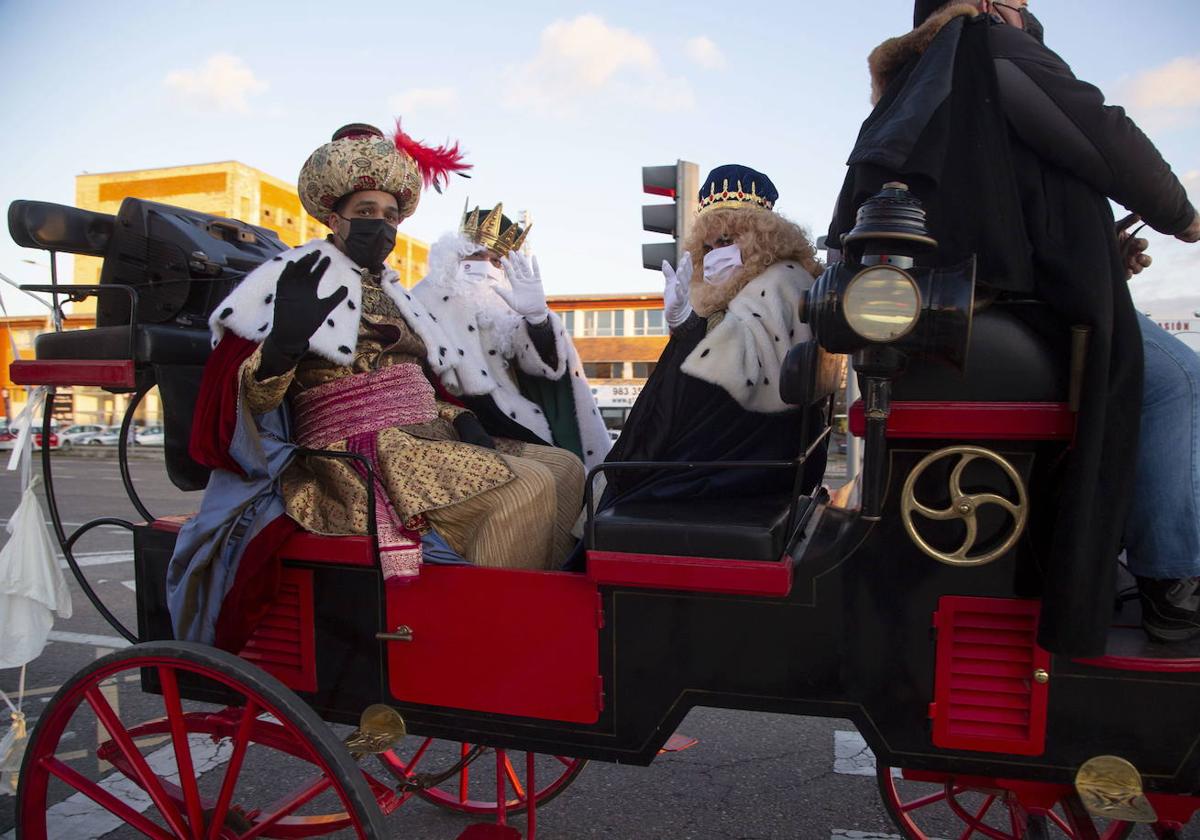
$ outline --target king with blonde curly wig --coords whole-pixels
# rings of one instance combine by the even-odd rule
[[[773,211],[778,192],[765,174],[741,165],[725,165],[712,170],[698,196],[699,210],[685,241],[686,252],[677,266],[665,265],[664,317],[672,334],[606,462],[722,462],[722,468],[611,470],[597,514],[626,503],[705,499],[758,500],[769,507],[791,497],[795,471],[750,467],[725,469],[739,461],[795,461],[823,425],[819,416],[805,423],[806,408],[784,403],[778,391],[783,362],[791,348],[812,338],[808,326],[799,320],[799,300],[821,269],[808,236],[799,226]],[[805,461],[800,482],[807,491],[822,479],[826,450],[817,445]],[[582,564],[582,551],[574,556]]]
[[[703,265],[706,242],[727,239],[738,245],[741,253],[742,265],[723,286],[715,286],[705,282],[702,275],[693,276],[690,285],[690,299],[695,312],[704,317],[721,310],[752,280],[777,263],[793,261],[815,278],[823,269],[816,256],[814,247],[805,230],[785,217],[770,210],[747,207],[734,209],[718,209],[714,207],[698,216],[685,240],[684,247],[691,256],[693,265]]]

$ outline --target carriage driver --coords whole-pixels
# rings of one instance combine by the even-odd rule
[[[853,225],[855,208],[884,182],[900,176],[920,194],[940,244],[935,259],[946,265],[977,254],[979,281],[997,294],[1044,299],[1063,324],[1085,326],[1090,332],[1082,377],[1082,401],[1073,445],[1064,469],[1068,492],[1062,495],[1044,572],[1041,645],[1064,655],[1095,655],[1104,651],[1115,579],[1114,559],[1123,543],[1139,587],[1145,631],[1156,641],[1178,641],[1200,634],[1200,603],[1195,580],[1200,573],[1200,365],[1195,354],[1135,310],[1125,281],[1150,263],[1142,239],[1120,249],[1109,198],[1129,208],[1156,230],[1186,242],[1200,241],[1200,220],[1183,187],[1155,147],[1120,108],[1106,106],[1101,91],[1075,77],[1066,63],[1043,44],[1043,28],[1023,0],[916,0],[913,32],[888,40],[874,50],[869,60],[874,111],[863,126],[829,234],[832,243]]]
[[[171,564],[168,587],[176,638],[207,641],[237,651],[270,601],[274,551],[289,534],[289,521],[317,534],[364,534],[369,519],[362,468],[353,460],[294,456],[290,441],[305,448],[344,451],[362,457],[372,468],[380,558],[387,578],[416,576],[421,561],[447,557],[487,566],[545,568],[560,560],[551,554],[556,482],[549,468],[534,460],[496,451],[473,414],[438,397],[433,383],[446,369],[446,338],[429,312],[400,285],[397,273],[384,264],[395,243],[397,226],[416,209],[422,187],[464,167],[455,149],[423,147],[399,130],[389,139],[375,127],[356,123],[340,129],[308,158],[299,175],[298,191],[306,211],[330,227],[332,235],[285,252],[251,272],[215,310],[210,320],[216,347],[206,366],[191,442],[192,457],[215,468],[199,514],[184,528]],[[290,407],[290,421],[278,409]]]

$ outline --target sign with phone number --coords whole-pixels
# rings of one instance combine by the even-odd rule
[[[592,391],[599,407],[620,406],[632,406],[642,389],[642,385],[612,385],[610,386],[593,386]]]

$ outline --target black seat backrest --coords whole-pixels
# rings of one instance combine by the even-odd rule
[[[164,456],[166,471],[173,484],[182,490],[188,491],[205,489],[208,482],[210,470],[193,460],[188,452],[195,408],[204,369],[204,365],[154,365],[154,374],[158,386],[163,414],[164,444]]]
[[[791,348],[784,360],[781,370],[779,387],[781,399],[786,403],[799,406],[811,406],[827,399],[841,387],[845,369],[846,356],[829,353],[819,346],[816,339],[798,344]]]

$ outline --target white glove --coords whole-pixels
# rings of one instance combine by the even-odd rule
[[[693,267],[690,252],[685,252],[679,263],[678,268],[673,270],[668,261],[663,260],[662,271],[665,279],[664,298],[664,316],[669,328],[674,329],[681,325],[691,314],[693,309],[690,303],[689,291]]]
[[[514,251],[500,259],[511,286],[511,292],[494,286],[493,290],[505,300],[509,307],[522,316],[531,324],[542,324],[548,316],[548,309],[544,290],[536,257],[531,262],[519,251]]]

